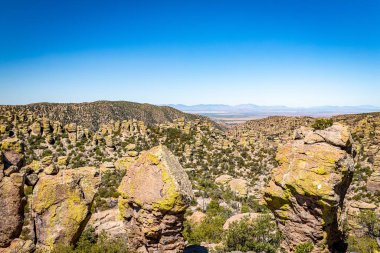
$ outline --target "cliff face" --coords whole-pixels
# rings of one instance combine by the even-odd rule
[[[303,243],[310,242],[315,245],[314,252],[327,252],[326,244],[330,249],[336,246],[343,239],[340,224],[341,220],[340,213],[343,206],[344,198],[352,178],[354,167],[354,161],[351,155],[352,140],[348,128],[339,124],[335,124],[325,130],[314,130],[306,128],[296,131],[294,140],[284,145],[279,147],[276,158],[280,166],[272,171],[272,178],[265,191],[265,200],[277,219],[279,227],[284,236],[283,248],[290,252],[294,251],[296,246]]]

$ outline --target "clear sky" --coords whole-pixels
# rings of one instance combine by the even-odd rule
[[[78,102],[100,100],[124,100],[159,104],[178,103],[187,104],[210,103],[304,106],[327,105],[380,105],[380,0],[348,0],[342,1],[328,0],[188,0],[163,1],[157,0],[110,0],[104,1],[88,0],[0,0],[0,104],[22,104],[36,102]]]

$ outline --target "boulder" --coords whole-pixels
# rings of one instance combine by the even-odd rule
[[[354,168],[354,161],[349,151],[351,147],[351,137],[347,127],[335,123],[333,126],[324,130],[311,131],[304,134],[304,140],[298,134],[298,139],[279,147],[276,158],[280,166],[272,170],[272,177],[265,191],[264,198],[277,220],[284,237],[282,247],[288,252],[292,252],[296,245],[310,241],[314,243],[316,252],[321,252],[327,247],[332,248],[335,243],[342,241],[342,231],[339,225],[342,221],[340,215],[345,195],[351,181]],[[305,138],[316,134],[322,136],[324,141],[312,142]]]
[[[4,175],[6,176],[10,176],[10,175],[19,171],[20,171],[20,168],[14,165],[13,165],[9,167],[4,171]]]
[[[351,146],[353,141],[352,140],[351,134],[348,127],[339,123],[334,123],[331,127],[327,128],[324,130],[318,130],[314,132],[319,135],[329,144],[343,148],[349,147]]]
[[[67,165],[67,163],[68,157],[66,156],[59,156],[57,160],[57,165],[59,169],[66,169]]]
[[[58,243],[63,243],[67,244],[75,242],[81,230],[89,218],[90,210],[100,179],[98,169],[91,167],[86,167],[69,170],[60,171],[57,175],[45,175],[41,176],[33,191],[32,202],[32,211],[34,212],[37,241],[37,248],[44,249],[51,249]]]
[[[216,184],[220,184],[220,185],[224,186],[233,179],[233,177],[229,175],[223,174],[225,175],[222,175],[216,178],[215,181]]]
[[[36,173],[32,173],[28,175],[27,174],[25,181],[26,185],[31,186],[33,186],[37,183],[38,179],[38,175]]]
[[[136,145],[134,144],[128,144],[126,147],[127,151],[131,151],[136,149]]]
[[[127,155],[131,157],[135,157],[138,156],[139,153],[136,151],[129,151],[128,150]]]
[[[14,173],[8,177],[4,177],[0,182],[0,244],[0,248],[9,246],[12,240],[16,238],[20,235],[22,229],[23,219],[23,212],[24,204],[22,200],[23,196],[23,187],[24,181],[22,173]]]
[[[199,225],[205,219],[207,215],[205,213],[198,211],[196,211],[189,216],[187,218],[188,221],[195,225]]]
[[[191,184],[187,175],[175,156],[164,146],[157,146],[148,151],[143,152],[134,164],[127,170],[118,190],[120,194],[119,203],[120,214],[126,220],[126,228],[129,240],[129,244],[133,250],[141,252],[179,252],[183,250],[185,243],[181,233],[183,227],[184,213],[193,198]]]
[[[232,223],[242,221],[240,220],[246,219],[249,221],[253,221],[263,214],[255,213],[240,213],[242,214],[238,214],[234,215],[227,219],[223,226],[224,231],[225,230],[228,230]]]
[[[21,140],[20,140],[15,137],[11,138],[8,138],[2,141],[1,144],[1,150],[3,154],[3,160],[5,165],[5,169],[13,165],[20,167],[23,165],[24,159],[24,153],[23,155],[24,150],[24,146]]]
[[[59,172],[59,168],[54,164],[52,164],[50,165],[45,168],[44,169],[44,173],[47,175],[55,175]]]
[[[232,192],[233,192],[237,195],[243,197],[247,195],[248,193],[248,184],[246,180],[242,179],[233,179],[228,182],[228,186],[229,186]]]

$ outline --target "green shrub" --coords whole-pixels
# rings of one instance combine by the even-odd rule
[[[51,156],[53,153],[51,150],[47,149],[45,149],[42,154],[42,157]]]
[[[369,253],[378,252],[375,250],[379,250],[377,243],[375,238],[380,236],[380,222],[375,212],[370,210],[366,210],[360,212],[357,218],[358,223],[365,228],[365,236],[359,237],[349,236],[346,242],[348,246],[348,252]]]
[[[216,200],[212,200],[209,204],[206,211],[206,217],[199,225],[195,225],[189,222],[185,222],[183,234],[185,238],[189,243],[194,244],[199,244],[202,242],[214,243],[218,243],[222,240],[223,234],[223,226],[225,222],[231,215],[231,211],[228,210],[220,206]]]
[[[224,244],[227,251],[232,251],[236,250],[243,251],[268,252],[277,252],[280,245],[281,235],[272,219],[270,215],[262,215],[252,222],[247,219],[244,219],[239,222],[232,223],[224,238]]]
[[[129,253],[132,252],[128,250],[127,244],[124,240],[120,239],[114,239],[108,238],[104,233],[98,237],[96,237],[93,230],[88,230],[83,233],[80,238],[78,242],[77,247],[71,245],[63,244],[58,244],[52,251],[52,253]]]
[[[220,242],[222,238],[223,232],[223,227],[225,220],[221,216],[217,216],[213,217],[207,216],[202,223],[198,225],[194,225],[188,222],[185,222],[184,227],[183,235],[187,241],[191,244],[200,244],[201,242],[216,243]]]
[[[305,242],[307,243],[303,243],[296,246],[296,248],[295,253],[308,253],[312,252],[312,251],[314,247],[313,243],[309,242]]]
[[[27,196],[32,194],[33,192],[33,187],[31,186],[24,186],[24,194]]]
[[[331,126],[332,126],[333,122],[333,120],[331,119],[317,119],[313,125],[312,126],[313,129],[318,130],[323,130]]]
[[[380,221],[375,212],[370,210],[365,210],[367,211],[361,211],[358,217],[359,224],[366,228],[367,232],[367,235],[371,237],[379,237],[380,235]]]
[[[378,250],[378,246],[376,241],[375,239],[368,236],[360,237],[361,238],[357,237],[350,236],[347,240],[347,246],[348,244],[347,252],[369,253],[371,253],[378,252],[374,250]]]

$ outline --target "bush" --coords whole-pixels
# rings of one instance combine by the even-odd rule
[[[376,237],[380,237],[380,222],[375,212],[370,210],[360,212],[357,218],[359,224],[364,227],[366,231],[364,236],[360,237],[349,236],[346,242],[348,246],[348,252],[371,253],[376,252],[379,248],[376,241]]]
[[[236,250],[243,251],[268,252],[277,252],[280,245],[281,235],[272,219],[270,215],[262,215],[252,222],[247,219],[241,220],[240,222],[236,222],[231,225],[224,238],[224,243],[227,251],[232,251]]]
[[[98,237],[95,236],[93,229],[89,229],[91,230],[84,231],[80,238],[78,242],[77,247],[65,244],[58,244],[51,253],[129,253],[132,252],[128,250],[127,244],[124,240],[120,239],[112,239],[108,238],[104,233]]]
[[[380,222],[375,212],[373,211],[367,210],[360,212],[360,213],[358,217],[359,224],[366,228],[367,232],[367,235],[371,237],[379,237],[380,235]]]
[[[213,217],[207,216],[201,224],[195,226],[189,222],[185,222],[184,227],[183,235],[187,241],[191,244],[195,244],[199,245],[201,242],[216,243],[220,242],[222,238],[223,232],[223,226],[226,220],[219,216]]]
[[[51,150],[47,149],[45,149],[42,154],[42,157],[51,156],[53,153]]]
[[[226,220],[230,217],[231,213],[230,211],[220,206],[216,200],[212,200],[208,206],[206,213],[206,218],[199,225],[195,225],[189,222],[185,222],[183,234],[185,238],[189,243],[194,244],[199,244],[202,242],[214,243],[218,243],[222,240],[223,234],[223,226]]]
[[[312,251],[314,247],[313,243],[309,242],[305,242],[307,243],[303,243],[296,246],[296,248],[295,253],[308,253],[312,252]]]
[[[377,252],[378,246],[376,240],[368,236],[360,237],[361,238],[350,236],[347,241],[348,246],[347,251],[348,252],[368,253],[372,253]]]
[[[313,125],[312,126],[313,129],[318,130],[323,130],[331,126],[332,126],[333,122],[333,120],[331,119],[317,119]]]

